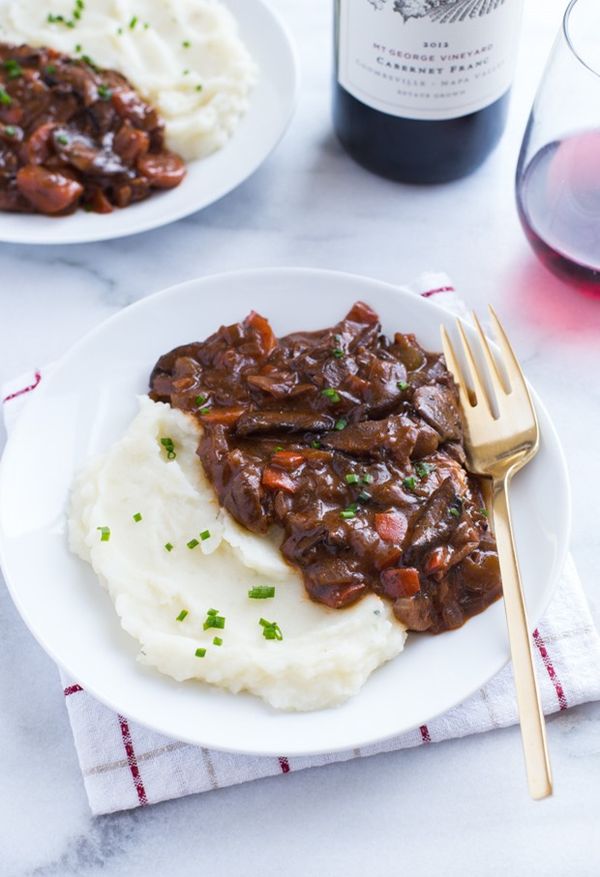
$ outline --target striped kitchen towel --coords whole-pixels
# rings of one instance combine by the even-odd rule
[[[342,753],[307,757],[255,757],[211,751],[167,738],[132,722],[97,702],[75,681],[61,676],[64,694],[89,803],[94,814],[102,814],[149,804],[269,776],[340,761],[427,744],[511,725],[518,720],[510,665],[507,666],[477,693],[446,714],[415,730],[379,744]],[[534,651],[544,713],[551,714],[600,697],[600,639],[593,623],[573,561],[569,559],[555,596],[542,621],[533,633]],[[43,380],[46,369],[40,369],[13,382],[2,391],[3,412],[8,433],[23,405]],[[420,295],[435,299],[458,314],[466,310],[445,275],[425,275],[412,289]]]

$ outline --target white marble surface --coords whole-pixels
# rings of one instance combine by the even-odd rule
[[[529,1],[509,128],[500,148],[480,171],[466,181],[440,188],[408,188],[380,180],[354,165],[333,139],[329,116],[330,0],[270,0],[283,14],[298,40],[303,78],[301,101],[293,125],[277,152],[252,179],[213,208],[162,230],[112,243],[58,248],[0,247],[0,380],[58,356],[85,331],[125,305],[160,288],[203,273],[239,267],[290,264],[344,269],[392,281],[408,279],[426,267],[447,270],[469,303],[480,308],[491,300],[503,315],[530,376],[545,399],[562,436],[571,467],[575,503],[573,548],[596,618],[600,622],[596,575],[600,548],[593,489],[599,482],[600,391],[594,378],[600,371],[600,302],[584,299],[548,275],[533,259],[518,225],[513,198],[513,172],[528,110],[566,0]],[[368,875],[383,877],[404,870],[421,875],[595,875],[600,873],[600,706],[589,705],[550,720],[549,735],[556,779],[555,798],[536,805],[526,796],[518,733],[515,729],[255,783],[114,816],[90,818],[55,668],[26,631],[5,591],[0,586],[0,875],[197,875]]]

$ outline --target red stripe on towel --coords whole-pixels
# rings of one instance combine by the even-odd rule
[[[30,385],[29,385],[11,393],[2,399],[2,403],[8,402],[12,400],[30,392],[36,389],[40,382],[42,377],[40,372],[36,370],[34,378],[34,382]]]
[[[279,757],[278,759],[279,763],[282,773],[286,773],[290,772],[290,766],[287,757]]]
[[[427,725],[423,725],[419,728],[423,744],[428,744],[432,742],[429,731]]]
[[[148,805],[147,796],[140,772],[133,745],[130,729],[127,720],[119,714],[118,718],[123,742],[131,774],[137,794],[140,805],[144,806]]]
[[[449,292],[453,292],[455,291],[454,287],[450,286],[445,286],[425,291],[420,293],[421,297],[428,298],[439,293]]]
[[[533,633],[533,638],[541,656],[544,665],[555,690],[560,710],[566,710],[568,707],[567,699],[562,685],[554,667],[551,659],[548,653],[547,647],[537,628]]]
[[[78,684],[74,684],[69,686],[64,689],[64,695],[67,696],[71,695],[75,693],[83,691],[82,686]]]

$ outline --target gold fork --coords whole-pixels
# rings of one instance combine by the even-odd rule
[[[470,471],[491,480],[493,527],[497,544],[512,661],[529,789],[532,798],[539,799],[552,795],[552,778],[546,740],[545,725],[533,663],[530,633],[511,522],[508,494],[512,476],[533,458],[539,448],[539,429],[536,414],[520,366],[494,310],[489,307],[508,382],[507,386],[475,313],[473,319],[487,368],[488,383],[495,397],[496,414],[486,387],[483,371],[477,362],[461,321],[456,320],[472,381],[467,382],[445,327],[441,327],[442,340],[447,364],[458,385],[467,428],[465,446]]]

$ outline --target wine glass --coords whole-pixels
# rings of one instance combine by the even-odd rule
[[[600,0],[571,0],[566,10],[560,31],[550,57],[529,118],[518,162],[516,183],[518,212],[524,229],[533,248],[543,263],[553,272],[584,292],[600,296]]]

